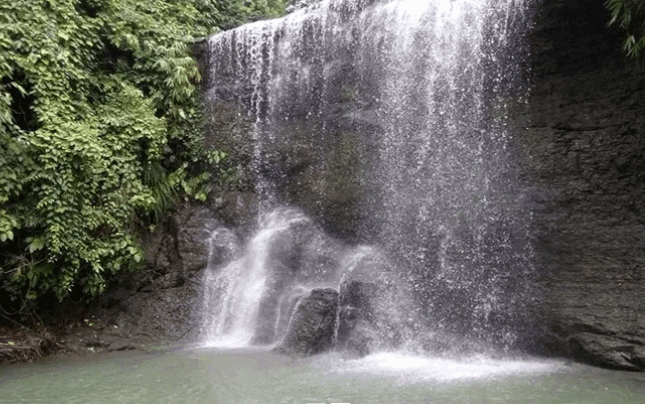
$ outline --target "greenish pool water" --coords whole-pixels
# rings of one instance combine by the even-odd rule
[[[471,358],[457,361],[409,356],[393,353],[376,354],[360,360],[345,360],[335,355],[326,355],[300,360],[294,360],[259,350],[184,349],[151,354],[118,354],[91,358],[58,360],[34,365],[6,366],[0,368],[0,403],[220,403],[224,404],[253,403],[269,404],[344,403],[358,404],[451,403],[645,403],[645,374],[615,372],[579,365],[537,359],[520,361]]]

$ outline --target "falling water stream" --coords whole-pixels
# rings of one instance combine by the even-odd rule
[[[381,309],[383,318],[402,318],[399,328],[409,349],[421,346],[428,335],[461,344],[505,351],[526,345],[531,336],[533,301],[531,250],[527,229],[531,218],[524,202],[525,191],[516,171],[512,131],[506,127],[507,103],[523,103],[527,87],[522,75],[530,1],[520,0],[325,0],[280,19],[250,24],[210,37],[209,97],[243,105],[252,119],[253,166],[262,206],[258,229],[234,261],[222,268],[207,269],[203,335],[208,344],[277,343],[286,330],[277,328],[267,335],[267,322],[278,324],[294,309],[294,290],[306,291],[329,285],[337,290],[344,279],[366,280],[365,272],[371,271],[373,279],[391,286],[390,307]],[[280,168],[275,166],[275,149],[290,157],[283,145],[299,141],[287,128],[308,127],[309,147],[313,150],[338,134],[340,119],[364,124],[350,134],[367,152],[360,156],[360,177],[362,201],[357,208],[367,220],[357,224],[359,237],[375,256],[357,269],[347,265],[366,249],[356,249],[316,245],[326,237],[290,244],[289,238],[301,237],[302,227],[291,224],[309,220],[298,211],[280,206]],[[270,255],[306,248],[309,256],[286,262]],[[308,261],[327,258],[329,266],[323,273]],[[315,281],[300,282],[318,270]]]

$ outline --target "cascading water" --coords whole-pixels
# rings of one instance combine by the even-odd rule
[[[241,254],[237,254],[232,261],[220,268],[210,264],[205,275],[206,293],[204,299],[203,312],[208,313],[202,326],[202,334],[208,343],[225,346],[244,346],[257,341],[257,334],[260,329],[259,324],[264,321],[263,327],[275,330],[274,324],[280,324],[288,314],[278,309],[286,303],[292,311],[294,303],[300,296],[299,290],[302,284],[291,287],[287,285],[297,274],[297,268],[293,268],[290,264],[289,250],[302,248],[304,243],[309,243],[312,221],[297,211],[285,209],[278,209],[263,217],[259,229]],[[280,301],[272,306],[279,311],[268,318],[260,318],[262,306],[269,307],[271,296]],[[275,336],[271,334],[265,342],[272,342]],[[214,237],[224,230],[219,229],[215,232]],[[318,278],[324,277],[325,273],[321,271]],[[274,291],[267,295],[273,285]],[[301,237],[306,240],[296,240]]]
[[[323,234],[315,225],[312,220],[297,210],[286,208],[277,208],[263,215],[257,231],[242,250],[233,242],[229,242],[224,254],[231,257],[228,263],[211,260],[205,274],[205,290],[202,310],[205,314],[201,334],[206,343],[211,345],[237,347],[252,344],[271,344],[280,341],[288,329],[289,322],[298,302],[313,289],[338,286],[344,273],[356,267],[354,253]],[[223,252],[220,240],[231,241],[230,230],[220,228],[213,233],[212,246],[216,245],[220,256]]]
[[[274,145],[290,141],[288,129],[306,121],[311,127],[311,148],[324,143],[336,130],[340,107],[349,103],[355,107],[341,118],[362,122],[360,142],[365,150],[362,174],[363,218],[358,234],[387,257],[388,279],[397,279],[397,287],[411,294],[389,304],[406,304],[392,310],[406,311],[412,335],[443,334],[504,348],[516,344],[530,329],[531,283],[531,251],[527,228],[530,218],[523,199],[523,189],[514,165],[513,135],[506,127],[507,104],[518,103],[526,90],[522,80],[523,38],[530,16],[530,0],[325,0],[283,18],[246,25],[210,38],[211,70],[208,84],[213,96],[234,101],[246,107],[253,120],[254,155],[252,164],[257,177],[257,191],[264,200],[266,213],[279,204],[279,185],[266,153]],[[249,242],[244,254],[206,280],[219,289],[216,307],[210,306],[205,334],[209,340],[229,337],[238,342],[275,342],[283,333],[285,318],[293,310],[299,291],[330,284],[337,288],[349,265],[338,258],[314,282],[286,281],[288,277],[271,275],[280,265],[267,259],[274,249],[299,248],[275,236],[290,233],[290,223],[310,220],[298,213],[285,220],[283,209],[262,215],[264,224]],[[361,253],[336,250],[329,255],[349,256]],[[258,319],[270,319],[268,326]],[[276,223],[275,215],[284,217]]]

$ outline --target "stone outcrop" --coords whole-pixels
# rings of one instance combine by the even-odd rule
[[[395,315],[395,308],[384,312],[381,302],[388,301],[388,294],[383,285],[371,282],[352,280],[344,280],[340,287],[340,292],[333,289],[314,289],[310,295],[300,301],[293,316],[286,335],[276,352],[298,357],[309,356],[333,349],[349,359],[361,358],[384,346],[390,348],[400,342],[402,322],[397,318],[388,318],[388,314]]]
[[[310,295],[302,300],[293,316],[289,329],[281,345],[274,350],[279,353],[297,357],[309,356],[329,350],[333,346],[338,306],[338,292],[332,289],[314,289]]]

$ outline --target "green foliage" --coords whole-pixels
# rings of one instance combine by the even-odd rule
[[[222,28],[231,28],[250,21],[261,19],[273,18],[281,16],[285,13],[286,4],[289,0],[194,0],[190,1],[198,12],[196,23],[197,30],[192,33],[194,37],[204,36],[215,33]]]
[[[608,25],[617,25],[625,33],[626,37],[623,47],[623,51],[631,58],[638,61],[642,64],[645,59],[645,2],[642,0],[608,0],[604,3],[611,15],[611,19]]]
[[[14,0],[0,2],[0,296],[0,305],[52,295],[62,300],[75,291],[80,295],[98,295],[104,290],[107,279],[123,270],[141,267],[142,255],[134,225],[155,221],[184,193],[204,201],[207,194],[208,174],[200,174],[206,163],[222,163],[225,153],[204,150],[200,132],[197,84],[200,80],[198,68],[189,51],[190,38],[203,36],[216,31],[220,26],[240,23],[250,15],[276,16],[285,9],[282,0],[233,1],[223,0]]]

